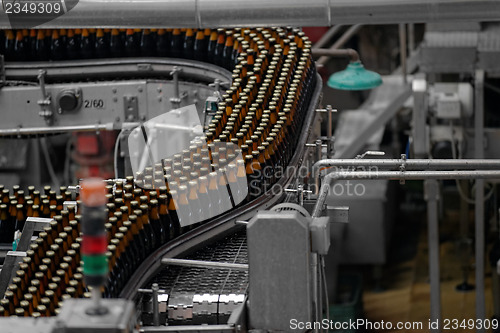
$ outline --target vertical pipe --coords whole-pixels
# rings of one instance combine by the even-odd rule
[[[399,34],[400,50],[400,54],[401,70],[403,78],[403,81],[406,85],[407,81],[407,51],[406,30],[406,24],[401,23],[403,24],[399,24]]]
[[[427,133],[426,129],[427,125],[427,117],[429,105],[428,106],[427,85],[427,81],[425,75],[417,74],[412,82],[412,86],[414,102],[414,106],[412,114],[412,118],[413,126],[412,124],[413,151],[414,155],[413,158],[422,158],[426,157],[428,153],[427,144]]]
[[[152,296],[153,316],[153,325],[156,327],[160,325],[159,314],[159,305],[158,298],[159,286],[157,283],[153,283],[152,288]]]
[[[318,288],[319,290],[319,282],[317,254],[312,252],[311,257],[312,280],[313,302],[314,320],[317,322],[321,321],[320,316],[321,310],[319,307],[319,296],[318,298],[319,293]],[[316,324],[314,327],[314,332],[317,333],[319,332],[319,329]]]
[[[409,23],[408,26],[408,41],[409,55],[411,56],[413,53],[415,49],[415,24],[413,23]]]
[[[439,241],[438,205],[438,200],[439,196],[438,191],[438,184],[437,180],[427,180],[424,182],[425,190],[425,198],[427,202],[427,212],[428,234],[429,258],[430,292],[431,303],[430,318],[432,323],[438,321],[440,327],[441,309],[440,284]],[[430,331],[434,333],[440,332],[439,327]]]
[[[476,319],[484,320],[486,318],[485,303],[484,278],[484,261],[485,245],[484,236],[485,232],[484,219],[484,180],[476,179],[475,198],[475,257],[476,297]],[[484,158],[484,147],[483,143],[484,137],[484,78],[485,74],[483,70],[477,70],[475,77],[475,150],[475,158]],[[481,333],[485,332],[484,328],[476,330],[477,333]]]
[[[322,140],[319,139],[315,141],[316,147],[316,162],[321,160],[322,158]]]
[[[321,322],[323,318],[323,287],[322,282],[321,263],[319,254],[315,253],[317,265],[316,267],[317,271],[316,275],[317,277],[317,296],[319,313],[318,314],[318,318],[319,322]],[[324,328],[322,326],[321,328],[321,332],[324,332]]]
[[[334,153],[334,149],[333,144],[334,146],[333,137],[333,114],[332,114],[334,111],[331,105],[327,105],[326,109],[327,111],[327,158],[333,158]]]

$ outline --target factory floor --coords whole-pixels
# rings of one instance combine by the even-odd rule
[[[367,332],[429,332],[428,323],[430,315],[430,289],[428,269],[428,250],[425,205],[420,204],[409,209],[400,209],[400,218],[395,222],[393,242],[389,256],[388,264],[383,267],[383,276],[381,286],[374,283],[366,269],[364,275],[365,282],[363,296],[364,317],[372,322],[389,321],[393,323],[402,322],[423,322],[423,329],[386,330],[373,330]],[[458,234],[459,208],[443,209],[443,215],[440,221],[440,248],[442,319],[459,320],[475,318],[475,291],[457,292],[454,288],[463,281],[463,262],[467,262],[469,267],[468,282],[474,285],[473,254],[473,249],[469,248],[469,254],[467,259],[462,261],[457,240]],[[493,304],[491,286],[491,268],[487,261],[486,268],[485,290],[487,319],[493,316]],[[473,235],[473,209],[470,213],[470,234]],[[475,332],[472,330],[458,329],[453,332]]]

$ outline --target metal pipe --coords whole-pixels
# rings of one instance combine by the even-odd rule
[[[373,167],[388,170],[398,170],[403,164],[406,170],[469,170],[478,169],[476,170],[500,169],[500,159],[403,159],[324,159],[313,164],[313,173],[315,174],[319,169],[327,167],[342,168],[368,168]]]
[[[485,242],[484,203],[484,180],[479,179],[476,181],[475,196],[475,266],[476,300],[476,319],[482,320],[486,319],[485,298],[484,264]],[[475,105],[474,109],[475,115],[475,131],[474,154],[476,158],[484,158],[484,82],[485,74],[483,70],[477,70],[475,77]],[[476,333],[481,333],[485,332],[484,326],[477,329]]]
[[[23,18],[24,22],[14,21],[16,28],[30,28],[34,26],[41,28],[93,28],[98,27],[107,28],[130,27],[157,28],[214,28],[276,26],[331,26],[335,24],[383,24],[435,22],[467,20],[472,21],[500,21],[500,2],[496,0],[396,0],[307,0],[256,0],[252,1],[238,0],[79,0],[78,4],[68,12],[49,22],[39,25],[39,16]],[[4,11],[0,11],[0,28],[7,29],[13,28],[8,16]]]
[[[66,126],[58,126],[50,127],[52,126],[42,127],[25,128],[5,129],[0,129],[0,136],[11,136],[33,134],[56,133],[60,132],[79,131],[89,131],[110,130],[114,129],[114,123],[109,123],[107,124],[84,125]]]
[[[138,294],[139,293],[148,294],[152,294],[153,292],[153,290],[151,289],[144,288],[141,288],[137,289]],[[162,289],[158,289],[158,293],[166,293],[166,290]]]
[[[338,49],[344,46],[345,43],[350,39],[359,31],[362,26],[361,24],[357,24],[352,26],[344,32],[341,37],[339,37],[329,49],[331,50]],[[322,65],[326,64],[326,63],[329,59],[329,57],[327,56],[323,56],[318,59],[316,63]],[[321,47],[317,45],[313,46],[318,48]]]
[[[500,179],[500,170],[460,170],[458,171],[338,171],[329,173],[324,177],[317,201],[312,214],[313,217],[319,217],[325,201],[330,189],[331,183],[336,180],[350,180],[373,179],[402,180],[415,180],[438,179]]]
[[[414,23],[410,23],[409,25],[408,23],[408,43],[409,55],[412,56],[415,50],[415,25]]]
[[[406,28],[406,24],[399,24],[399,29],[400,57],[401,69],[403,80],[403,81],[406,85],[407,82],[407,49]]]
[[[319,288],[318,262],[318,258],[316,253],[311,254],[311,267],[312,279],[311,279],[313,294],[314,318],[316,322],[321,321],[321,311],[319,303],[320,297],[321,299]],[[314,329],[314,333],[319,333],[319,328],[315,324]]]
[[[314,163],[312,170],[312,174],[315,179],[316,189],[319,190],[320,170],[322,168],[334,167],[333,171],[344,171],[341,169],[358,168],[368,169],[368,171],[375,172],[380,169],[387,170],[400,170],[403,165],[405,170],[468,170],[477,169],[481,170],[490,169],[500,169],[500,159],[460,159],[462,160],[454,159],[396,159],[324,159]]]
[[[430,318],[431,322],[440,322],[441,316],[440,271],[439,230],[438,211],[439,189],[438,182],[435,180],[426,180],[424,184],[425,190],[425,199],[427,202],[427,222],[428,226],[429,262],[430,290],[430,296],[431,300],[430,309]],[[434,333],[440,332],[440,327],[432,328],[430,331]]]
[[[157,283],[153,283],[152,288],[152,296],[153,316],[153,325],[157,327],[158,326],[160,326],[159,309],[158,295],[159,291],[159,286]]]
[[[334,154],[334,146],[333,127],[333,112],[337,111],[333,109],[331,105],[327,105],[326,109],[327,111],[327,158],[333,158]]]
[[[352,61],[359,61],[359,55],[357,51],[353,49],[324,49],[312,48],[312,54],[317,56],[338,57],[350,57],[351,62]]]
[[[326,45],[340,30],[343,26],[341,25],[334,25],[324,34],[321,37],[314,45],[314,47],[319,48],[320,48]]]
[[[190,267],[199,267],[206,268],[223,269],[248,270],[248,264],[225,263],[221,262],[202,261],[198,260],[193,260],[170,258],[164,258],[160,260],[162,265],[170,265]]]

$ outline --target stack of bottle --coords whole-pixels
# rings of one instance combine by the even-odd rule
[[[97,30],[92,38],[93,31],[52,31],[52,36],[67,36],[63,44],[65,59],[73,57],[68,57],[72,38],[79,36],[74,48],[78,54],[77,58],[122,55],[111,51],[118,37],[124,46],[136,42],[133,55],[183,57],[211,62],[233,70],[232,84],[222,97],[217,110],[204,135],[194,140],[189,148],[123,180],[112,180],[107,185],[107,254],[110,274],[103,294],[107,297],[116,297],[139,265],[153,252],[165,243],[205,221],[253,199],[268,191],[283,175],[294,153],[315,84],[315,71],[310,52],[311,43],[298,29],[258,28],[257,29],[209,30],[176,29],[170,30]],[[28,252],[0,304],[2,315],[33,316],[47,316],[57,314],[63,301],[70,297],[84,297],[90,295],[83,281],[80,257],[80,227],[79,205],[65,209],[62,202],[73,199],[65,186],[57,193],[48,186],[41,192],[30,186],[27,194],[17,186],[11,191],[0,187],[0,237],[4,237],[3,242],[12,241],[14,230],[21,230],[27,216],[51,217],[55,220],[41,233]],[[6,31],[3,53],[9,48],[14,31]],[[92,52],[87,53],[82,46],[87,33]],[[29,32],[27,42],[31,44],[30,36],[46,35],[46,31],[39,30],[36,34]],[[106,44],[106,53],[97,52],[97,44]],[[54,59],[52,54],[42,59]],[[103,42],[97,42],[103,33]]]

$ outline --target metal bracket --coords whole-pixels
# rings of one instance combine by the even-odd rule
[[[314,144],[308,143],[305,144],[306,147],[315,147],[316,149],[316,161],[318,161],[322,159],[322,148],[327,146],[326,144],[322,144],[322,140],[321,139],[317,139]]]
[[[51,96],[46,90],[45,81],[45,77],[47,73],[45,70],[40,70],[37,78],[38,78],[39,83],[42,95],[42,99],[38,100],[37,104],[41,106],[41,111],[39,111],[39,116],[43,117],[48,125],[51,125],[53,122],[53,112],[51,109],[52,102],[51,100]]]
[[[222,95],[220,91],[221,84],[222,85],[229,85],[229,82],[224,82],[219,79],[215,79],[214,82],[209,84],[208,86],[211,87],[215,87],[214,95],[219,99],[217,100],[222,100]]]
[[[39,232],[43,231],[43,228],[50,225],[50,222],[54,219],[46,218],[32,217],[28,217],[23,228],[21,238],[17,247],[17,251],[27,251],[32,240],[32,238],[35,232]]]
[[[333,157],[335,153],[334,147],[334,143],[335,139],[333,135],[333,113],[337,113],[337,109],[333,109],[331,105],[327,105],[325,109],[316,109],[316,112],[326,112],[327,114],[327,139],[326,137],[327,145],[327,158],[333,158]]]
[[[182,68],[177,67],[179,66],[174,66],[172,72],[169,74],[173,76],[174,92],[174,97],[170,98],[170,102],[175,105],[178,106],[182,100],[188,96],[187,91],[182,93],[183,94],[180,93],[179,80],[179,73],[182,72]]]
[[[304,186],[301,184],[300,183],[297,187],[297,189],[285,189],[285,192],[288,192],[297,193],[298,200],[298,204],[301,206],[304,206],[304,194],[311,194],[314,192],[309,190],[304,190]]]
[[[137,96],[124,96],[124,112],[126,121],[135,121],[139,120],[139,115],[138,100]]]
[[[406,170],[406,154],[401,154],[401,164],[399,168],[401,172],[405,172]],[[404,179],[400,179],[400,184],[404,185],[405,184],[405,180]]]
[[[310,231],[311,243],[311,251],[316,253],[320,255],[327,255],[330,245],[330,225],[331,219],[327,216],[322,217],[313,218],[309,226]]]
[[[356,156],[355,159],[362,159],[366,156],[384,156],[385,154],[385,152],[381,151],[367,151],[362,154]]]

